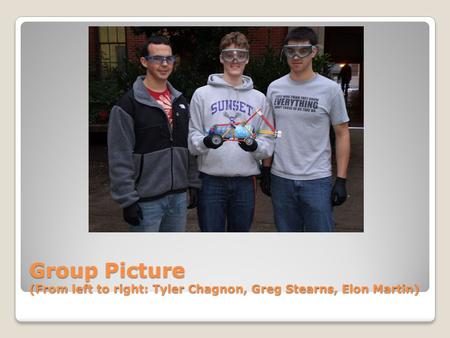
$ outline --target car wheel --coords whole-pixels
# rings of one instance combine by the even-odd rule
[[[221,136],[216,134],[215,134],[211,137],[211,141],[215,146],[219,145],[223,143],[223,140]]]
[[[255,140],[253,138],[249,137],[246,137],[244,141],[247,146],[252,146],[254,144]]]

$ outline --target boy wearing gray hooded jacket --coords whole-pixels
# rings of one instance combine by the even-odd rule
[[[168,81],[175,61],[170,44],[167,38],[160,36],[151,36],[143,48],[140,62],[146,70],[146,75],[138,77],[132,87],[112,109],[108,126],[108,155],[112,198],[122,206],[124,220],[131,225],[130,231],[149,232],[185,232],[187,212],[187,200],[189,195],[189,207],[195,207],[197,191],[200,185],[195,159],[190,158],[187,146],[189,115],[188,101]]]
[[[223,37],[220,44],[220,61],[223,65],[224,73],[210,75],[206,86],[197,89],[193,95],[190,106],[191,116],[189,127],[188,147],[191,153],[197,156],[198,168],[202,182],[202,187],[199,192],[198,213],[200,229],[206,232],[221,232],[225,231],[236,232],[249,232],[253,218],[255,203],[255,175],[260,174],[259,161],[272,156],[274,144],[272,136],[258,133],[255,142],[248,144],[241,140],[237,142],[227,140],[219,143],[214,141],[212,135],[208,135],[208,130],[216,124],[234,124],[244,122],[251,117],[256,110],[260,108],[268,122],[273,123],[272,113],[264,95],[253,88],[253,83],[251,78],[242,74],[249,59],[249,45],[245,36],[238,32],[232,32]],[[257,114],[247,125],[256,131],[269,128]]]

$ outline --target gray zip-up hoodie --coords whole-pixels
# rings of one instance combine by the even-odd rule
[[[188,152],[187,144],[189,117],[188,101],[167,82],[172,98],[173,125],[169,126],[168,118],[162,107],[151,97],[143,83],[144,77],[140,75],[135,82],[132,89],[127,92],[112,109],[108,126],[108,155],[112,198],[125,208],[137,201],[143,201],[157,199],[165,195],[184,191],[189,187],[200,188],[200,182],[196,168],[196,161]]]
[[[254,89],[252,79],[247,76],[243,76],[243,84],[234,87],[226,82],[222,74],[211,74],[208,79],[207,85],[197,89],[193,95],[190,107],[191,117],[189,125],[189,134],[188,143],[189,151],[194,155],[198,156],[198,170],[209,175],[230,177],[241,176],[250,176],[260,174],[259,161],[272,155],[275,141],[271,135],[258,135],[256,139],[258,144],[256,151],[252,152],[246,152],[234,141],[225,141],[222,146],[217,149],[209,149],[204,145],[203,140],[211,127],[215,124],[222,124],[245,121],[251,116],[256,109],[260,108],[267,119],[273,124],[273,114],[270,105],[262,93]],[[270,130],[261,117],[256,116],[248,123],[258,130]]]

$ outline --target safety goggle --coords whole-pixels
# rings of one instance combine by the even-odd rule
[[[167,64],[172,64],[175,62],[176,58],[175,56],[171,55],[167,56],[155,55],[147,55],[149,56],[145,56],[145,59],[150,62],[152,63],[156,63],[161,64],[165,62],[169,63]]]
[[[295,57],[302,58],[309,56],[313,51],[313,48],[316,46],[310,45],[287,45],[283,46],[283,51],[287,58],[291,59]]]
[[[223,60],[226,62],[232,62],[235,60],[240,63],[246,62],[249,58],[249,51],[246,49],[241,49],[232,48],[228,49],[225,49],[221,51],[221,55]]]

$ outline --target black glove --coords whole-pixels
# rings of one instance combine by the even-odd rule
[[[123,217],[126,222],[132,225],[136,226],[140,224],[140,220],[144,219],[143,218],[142,210],[137,202],[135,202],[135,203],[123,209]]]
[[[197,188],[188,188],[189,204],[187,207],[187,209],[191,209],[196,208],[198,203],[198,199],[199,189]]]
[[[213,142],[213,138],[214,136],[216,140],[220,139],[217,137],[217,135],[206,135],[208,136],[204,137],[203,142],[205,146],[212,149],[216,149],[220,147],[223,143],[223,140],[221,139],[220,138],[221,142],[219,144],[218,142],[214,143]]]
[[[332,203],[333,206],[337,206],[342,204],[346,201],[347,197],[346,182],[346,178],[337,177],[336,178],[332,191],[331,195]]]
[[[271,169],[272,168],[263,166],[262,168],[261,166],[261,176],[260,187],[262,192],[266,195],[270,197],[271,195]]]
[[[254,141],[249,145],[244,141],[240,141],[238,142],[240,147],[245,151],[249,152],[253,152],[257,149],[258,145],[256,140],[252,139],[250,139]]]

